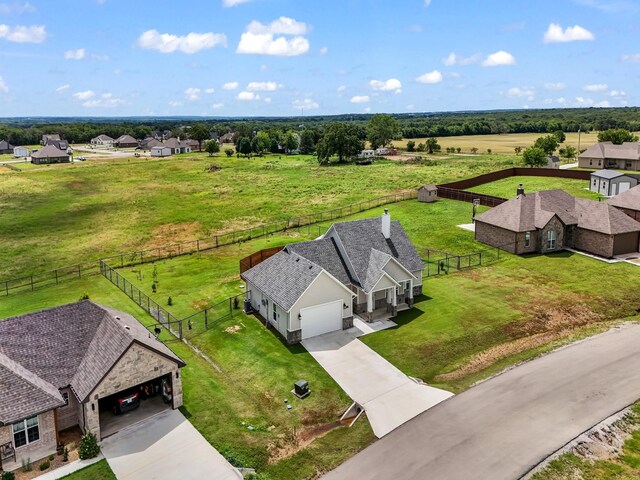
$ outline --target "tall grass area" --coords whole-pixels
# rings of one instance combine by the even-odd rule
[[[560,178],[546,177],[515,176],[468,189],[476,193],[491,195],[504,198],[515,198],[517,189],[519,184],[523,185],[526,193],[531,193],[536,191],[545,190],[560,189],[565,191],[571,195],[577,197],[597,200],[600,196],[598,193],[589,191],[589,181]]]

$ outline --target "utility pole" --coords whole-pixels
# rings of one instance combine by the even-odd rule
[[[581,129],[579,126],[578,133],[578,156],[580,153],[580,145],[581,133]]]

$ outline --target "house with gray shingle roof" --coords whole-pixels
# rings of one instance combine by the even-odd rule
[[[0,154],[8,154],[13,153],[14,148],[8,141],[4,140],[0,140]]]
[[[34,462],[56,451],[60,431],[77,426],[86,432],[94,432],[99,440],[104,433],[115,434],[112,409],[114,399],[124,391],[154,393],[162,383],[171,390],[171,407],[178,408],[182,403],[181,368],[186,364],[132,316],[88,301],[82,301],[0,321],[0,446],[4,446],[0,466],[6,470],[17,468],[23,459],[29,458]],[[145,408],[145,399],[139,408]]]
[[[112,147],[113,145],[115,140],[111,137],[105,134],[102,134],[95,137],[90,140],[91,145],[97,146]]]
[[[117,148],[134,148],[138,146],[139,142],[133,137],[127,134],[122,135],[113,141],[113,146]]]
[[[70,156],[67,152],[60,149],[54,145],[49,144],[40,149],[31,153],[31,163],[36,164],[70,163]]]
[[[278,330],[289,343],[296,343],[306,338],[352,327],[354,314],[369,322],[384,316],[395,316],[399,309],[412,308],[414,296],[422,294],[422,272],[424,265],[399,221],[392,221],[387,209],[382,217],[333,224],[322,237],[313,241],[287,245],[283,250],[242,274],[252,306],[263,318]]]
[[[626,142],[620,145],[613,144],[612,142],[601,142],[593,145],[578,156],[579,168],[614,169],[618,169],[640,171],[640,142]]]
[[[607,202],[622,211],[635,220],[640,221],[640,185],[638,185],[609,199]]]
[[[638,252],[640,248],[640,223],[608,203],[576,198],[561,190],[549,190],[526,194],[521,194],[475,217],[475,239],[482,242],[516,254],[537,253],[547,253],[570,248],[607,258]]]

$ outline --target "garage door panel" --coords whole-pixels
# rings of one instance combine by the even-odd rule
[[[302,338],[304,339],[330,332],[342,329],[342,300],[306,308],[300,309],[301,320]]]
[[[618,193],[620,194],[625,192],[630,189],[630,182],[621,182],[619,185],[619,189]]]
[[[614,240],[614,255],[620,255],[637,252],[639,247],[639,238],[640,234],[637,232],[631,232],[633,233],[621,234],[616,236]]]

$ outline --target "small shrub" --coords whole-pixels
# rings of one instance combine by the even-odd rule
[[[167,300],[167,304],[168,306],[172,306],[173,305],[172,298],[170,295]]]
[[[86,293],[84,293],[80,298],[79,300],[81,301],[84,300],[89,300],[90,298],[88,294]]]
[[[9,472],[5,471],[0,474],[0,480],[15,480],[15,475],[13,472]]]
[[[156,293],[156,283],[152,283],[152,292],[155,293]]]
[[[81,460],[84,460],[96,457],[100,450],[97,440],[96,435],[90,432],[82,436],[80,443],[79,450],[79,456]]]
[[[63,456],[62,460],[63,462],[67,462],[69,458],[69,452],[68,448],[65,447],[63,452]]]
[[[55,455],[50,455],[48,458],[49,461],[53,461],[55,457],[53,456]]]
[[[235,297],[233,303],[233,308],[237,310],[239,307],[239,301],[237,297]]]
[[[39,467],[40,471],[42,471],[47,470],[50,466],[50,461],[48,460],[41,463],[40,463]]]
[[[234,150],[230,148],[226,149],[225,148],[225,153],[228,158],[232,157],[234,153]]]
[[[29,458],[24,459],[23,457],[22,462],[22,468],[23,472],[28,472],[32,471],[33,467],[32,468],[32,463],[30,458]]]

